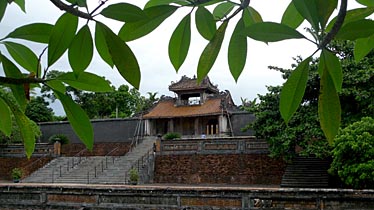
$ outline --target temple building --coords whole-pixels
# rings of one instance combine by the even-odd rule
[[[165,134],[171,132],[177,132],[184,136],[199,136],[203,135],[216,136],[229,136],[233,134],[233,131],[231,115],[239,110],[232,100],[231,95],[229,91],[220,92],[216,85],[212,84],[208,77],[204,78],[201,83],[198,83],[196,78],[190,78],[186,76],[182,76],[181,80],[169,86],[169,90],[176,94],[176,98],[168,97],[162,97],[158,103],[146,114],[142,118],[146,120],[145,126],[147,135]]]

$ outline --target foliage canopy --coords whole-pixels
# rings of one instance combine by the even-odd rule
[[[42,83],[50,87],[62,104],[73,129],[90,150],[93,142],[92,128],[86,114],[66,93],[66,85],[70,85],[78,89],[99,92],[110,92],[110,85],[100,76],[85,71],[92,58],[94,49],[111,68],[115,67],[130,84],[138,89],[140,82],[140,71],[138,61],[127,42],[143,37],[151,32],[178,10],[185,10],[187,13],[175,30],[169,43],[170,59],[176,70],[182,65],[189,51],[191,23],[191,13],[195,13],[195,20],[198,31],[208,42],[198,62],[197,73],[199,82],[208,74],[218,55],[229,24],[236,24],[235,28],[231,33],[228,60],[231,74],[237,80],[243,70],[247,55],[247,37],[267,43],[292,39],[303,39],[315,44],[316,52],[302,62],[292,74],[282,90],[280,106],[281,115],[288,124],[301,101],[306,84],[305,78],[308,74],[311,57],[316,55],[320,57],[318,72],[320,79],[321,93],[319,97],[318,113],[322,130],[331,144],[340,126],[340,116],[341,112],[338,94],[341,90],[342,84],[341,66],[335,53],[331,52],[329,44],[333,39],[356,41],[355,54],[357,61],[372,49],[374,45],[368,46],[363,43],[370,43],[374,33],[374,21],[366,18],[374,12],[372,1],[356,0],[363,7],[347,11],[347,0],[328,0],[291,0],[280,23],[274,22],[263,22],[260,14],[250,4],[250,0],[148,0],[143,9],[130,3],[122,2],[108,5],[108,0],[102,1],[90,12],[87,0],[49,0],[57,7],[65,12],[55,24],[35,23],[21,26],[0,39],[0,44],[5,45],[10,57],[1,52],[0,57],[5,76],[0,78],[0,85],[8,87],[16,99],[17,106],[4,98],[0,97],[2,105],[16,108],[11,110],[17,122],[23,130],[23,137],[29,156],[33,150],[32,133],[24,112],[27,102],[27,91],[30,83]],[[72,71],[52,80],[46,80],[45,75],[67,50]],[[117,35],[109,27],[99,21],[98,16],[123,22],[123,26]],[[45,44],[45,51],[38,55],[18,40],[25,40]],[[17,3],[24,12],[25,0],[0,1],[0,21],[6,11],[8,4]],[[307,22],[311,29],[306,33],[301,33],[298,28],[302,22]],[[9,136],[8,129],[10,122],[0,124],[0,130]],[[42,66],[40,60],[45,53],[47,57],[47,66]],[[330,17],[339,5],[339,14],[334,18]],[[91,30],[87,25],[88,22],[95,22],[95,29]],[[9,110],[2,109],[0,114],[9,116]],[[86,22],[81,28],[78,23],[80,19]],[[29,73],[23,74],[24,70]]]

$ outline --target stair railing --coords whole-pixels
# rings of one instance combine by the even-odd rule
[[[25,174],[25,172],[29,172],[28,171],[27,169],[31,168],[43,160],[47,157],[51,155],[49,154],[44,154],[44,155],[38,158],[38,159],[23,167],[22,166],[22,171],[23,171],[25,176],[27,176],[31,174],[33,172]]]

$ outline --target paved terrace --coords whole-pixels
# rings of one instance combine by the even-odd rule
[[[0,185],[0,209],[20,209],[24,208],[31,209],[270,209],[311,209],[315,210],[320,209],[355,209],[366,210],[373,209],[374,205],[374,190],[330,189],[294,188],[265,187],[257,186],[189,185],[98,185],[92,184],[88,185],[84,184],[36,184],[30,183],[8,184],[4,183]]]

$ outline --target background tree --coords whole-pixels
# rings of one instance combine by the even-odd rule
[[[316,45],[316,51],[302,62],[292,73],[282,90],[280,100],[280,113],[286,124],[290,121],[302,100],[307,83],[310,62],[316,53],[320,53],[318,73],[320,77],[320,90],[318,112],[321,127],[328,141],[332,142],[339,128],[341,109],[338,95],[341,91],[343,78],[339,61],[328,45],[333,39],[356,41],[357,60],[363,57],[374,47],[370,40],[374,33],[374,21],[366,18],[374,12],[372,0],[355,0],[364,6],[347,12],[347,0],[341,0],[338,6],[338,0],[323,1],[315,0],[292,0],[283,15],[281,23],[263,22],[261,16],[250,4],[250,0],[148,0],[143,9],[135,5],[123,2],[107,5],[107,1],[100,1],[97,6],[89,7],[86,0],[50,0],[54,5],[65,12],[54,25],[38,23],[21,26],[0,40],[6,48],[12,59],[2,53],[0,57],[5,77],[0,76],[0,84],[10,87],[19,106],[15,106],[11,101],[1,98],[9,108],[20,107],[12,110],[16,119],[25,118],[24,111],[27,103],[29,83],[44,83],[52,89],[56,98],[60,100],[71,124],[78,137],[91,149],[93,144],[93,130],[86,113],[66,93],[65,83],[79,90],[99,92],[111,91],[110,84],[101,77],[85,71],[92,59],[95,47],[101,58],[112,68],[115,67],[124,78],[137,89],[140,83],[140,69],[135,55],[126,42],[140,38],[150,33],[177,10],[183,10],[187,13],[174,31],[169,42],[169,58],[177,72],[188,54],[191,37],[191,17],[194,12],[197,31],[209,42],[198,60],[197,76],[199,82],[208,74],[218,55],[229,24],[235,24],[235,28],[232,32],[228,48],[228,64],[233,78],[237,80],[245,66],[247,55],[247,37],[267,43],[291,39],[303,39]],[[67,72],[53,80],[46,80],[45,75],[67,50],[72,72]],[[34,138],[27,120],[18,120],[27,148],[27,155],[30,156],[33,149]],[[118,35],[98,20],[98,16],[123,22],[125,22]],[[21,39],[46,44],[45,50],[38,56],[26,46],[17,40]],[[0,1],[0,21],[8,5],[14,2],[24,10],[24,1]],[[301,34],[297,29],[305,20],[312,29]],[[78,28],[78,19],[84,19],[87,24]],[[42,67],[40,59],[47,55],[46,66]],[[333,12],[339,5],[339,11],[335,19],[331,17]],[[93,33],[88,26],[89,21],[96,25]],[[4,126],[0,126],[1,131],[6,132],[11,122]],[[29,73],[25,75],[15,63]],[[11,116],[6,110],[1,114]],[[208,11],[209,7],[214,7],[213,12]]]
[[[317,113],[318,107],[318,100],[320,89],[320,83],[319,76],[316,71],[318,68],[318,60],[314,60],[308,76],[307,84],[301,105],[287,124],[282,120],[279,109],[280,97],[283,86],[272,87],[268,87],[269,94],[259,95],[259,103],[254,106],[246,109],[256,114],[256,121],[250,126],[254,129],[256,136],[267,139],[271,146],[271,151],[273,156],[282,156],[286,159],[293,157],[297,149],[302,149],[301,155],[316,155],[320,157],[324,157],[329,156],[332,148],[326,141],[319,124],[320,119]],[[339,56],[342,65],[343,79],[342,91],[339,95],[343,112],[342,113],[342,127],[359,120],[365,116],[374,116],[374,111],[373,107],[374,95],[374,53],[370,53],[358,62],[354,61],[354,45],[350,42],[332,42],[331,47]],[[283,73],[283,78],[288,80],[293,70],[274,67],[269,68]],[[297,58],[296,60],[299,64],[302,58]],[[299,66],[296,63],[294,67]]]
[[[365,117],[361,120],[349,125],[340,131],[336,139],[333,152],[333,160],[330,171],[332,173],[339,176],[344,183],[348,186],[356,188],[366,188],[370,189],[374,188],[374,120],[370,117]]]
[[[31,98],[30,102],[27,104],[25,112],[26,116],[31,120],[35,122],[44,122],[53,121],[53,118],[54,114],[52,109],[47,106],[49,106],[49,102],[45,101],[43,97],[39,96],[38,96],[34,98]]]

